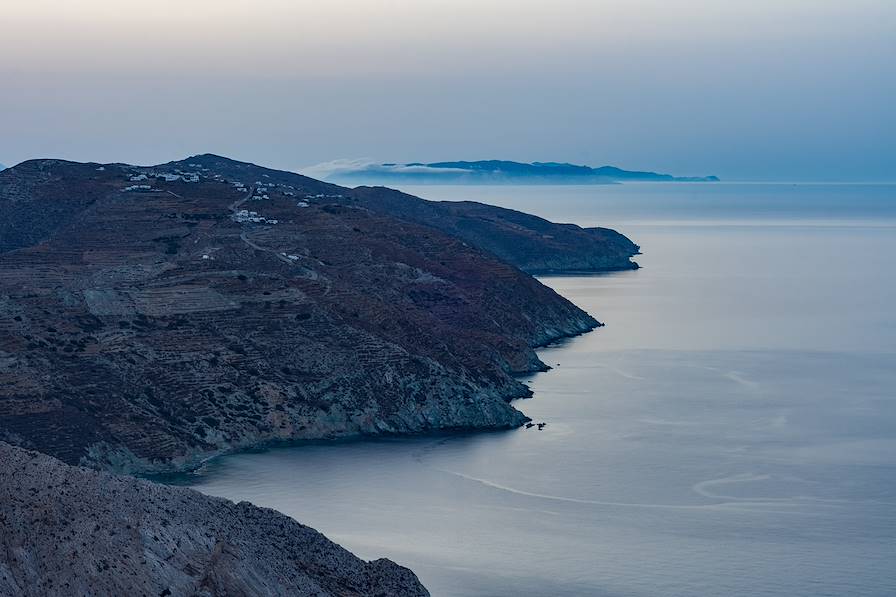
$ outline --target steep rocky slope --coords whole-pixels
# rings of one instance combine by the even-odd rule
[[[543,368],[532,348],[557,338],[587,331],[598,325],[594,319],[534,279],[471,242],[377,206],[366,190],[353,191],[311,179],[212,156],[152,167],[37,160],[0,172],[0,438],[59,457],[64,461],[123,471],[166,471],[190,467],[212,454],[273,441],[455,429],[496,429],[520,425],[526,418],[507,402],[528,392],[513,375]]]
[[[512,210],[474,202],[438,202],[428,201],[397,191],[380,187],[358,187],[351,192],[349,201],[375,211],[407,219],[436,228],[490,252],[506,262],[532,274],[600,272],[637,269],[637,264],[630,259],[639,252],[639,247],[620,233],[606,228],[583,228],[574,224],[557,224],[536,216]]]
[[[68,466],[53,458],[0,443],[0,595],[45,597],[77,595],[218,596],[420,596],[429,595],[411,571],[385,559],[365,563],[316,531],[274,511],[206,496],[194,491]]]

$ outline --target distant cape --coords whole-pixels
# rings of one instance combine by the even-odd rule
[[[302,169],[302,173],[335,182],[361,184],[393,184],[400,183],[423,184],[610,184],[624,182],[715,182],[719,180],[716,176],[677,176],[647,171],[631,171],[612,166],[593,167],[555,162],[539,162],[527,163],[499,160],[467,161],[452,161],[425,163],[381,163],[359,160],[339,160]]]

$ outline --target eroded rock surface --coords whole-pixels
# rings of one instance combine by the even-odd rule
[[[44,597],[80,595],[213,596],[424,596],[429,594],[411,571],[385,559],[365,562],[308,527],[274,511],[203,495],[193,490],[159,485],[151,482],[68,466],[54,458],[0,443],[0,596]]]

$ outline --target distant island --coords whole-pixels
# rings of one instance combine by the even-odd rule
[[[715,176],[678,176],[646,171],[631,171],[612,166],[593,167],[560,162],[541,162],[525,163],[501,160],[463,161],[452,161],[425,163],[416,162],[403,164],[340,160],[303,169],[303,173],[320,177],[325,180],[347,184],[380,184],[384,185],[400,183],[427,184],[612,184],[624,182],[716,182],[720,179]]]

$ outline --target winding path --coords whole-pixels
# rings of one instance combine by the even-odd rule
[[[256,250],[273,254],[281,261],[290,265],[297,265],[296,262],[277,250],[261,246],[248,238],[246,230],[242,230],[240,234],[240,239],[250,248]],[[233,202],[229,207],[230,211],[235,215],[242,205],[253,197],[255,192],[255,187],[251,187],[247,195]],[[315,274],[315,279],[323,281],[325,285],[324,295],[329,294],[332,285],[329,279],[310,268],[305,268],[309,271]],[[300,258],[314,261],[322,265],[320,261],[311,257],[299,255]]]

